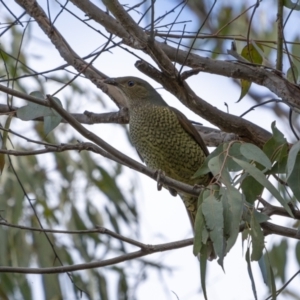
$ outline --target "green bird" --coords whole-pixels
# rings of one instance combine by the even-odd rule
[[[112,85],[119,89],[125,97],[128,105],[130,119],[129,123],[130,137],[139,155],[148,167],[154,170],[160,170],[170,177],[177,180],[190,185],[208,185],[212,177],[208,174],[196,179],[192,178],[195,173],[202,164],[209,153],[206,145],[197,131],[186,117],[181,112],[167,104],[156,90],[147,82],[139,78],[132,77],[107,78],[104,83]],[[189,215],[193,228],[197,209],[197,198],[180,192],[181,199],[182,198]]]

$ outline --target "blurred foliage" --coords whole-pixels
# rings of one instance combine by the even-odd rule
[[[38,156],[0,156],[1,181],[0,192],[0,213],[3,222],[40,228],[39,219],[45,228],[73,230],[85,230],[99,225],[112,228],[117,233],[139,239],[139,218],[134,186],[122,166],[99,157],[84,150],[80,153],[68,152]],[[224,186],[220,190],[202,194],[197,218],[196,239],[194,247],[195,254],[207,252],[205,244],[209,236],[216,244],[221,266],[224,257],[236,241],[239,223],[245,216],[242,204],[247,200],[250,213],[245,217],[250,229],[245,231],[242,239],[253,242],[247,253],[248,267],[252,260],[259,260],[263,252],[262,235],[259,225],[261,216],[253,211],[255,198],[266,187],[285,208],[289,194],[280,185],[277,192],[264,175],[277,174],[287,179],[294,196],[299,200],[299,144],[295,144],[289,154],[286,140],[273,124],[273,136],[261,151],[238,143],[222,145],[213,152],[198,175],[209,170],[221,175]],[[214,0],[192,0],[186,2],[184,13],[179,13],[184,1],[175,0],[171,1],[156,1],[160,9],[155,11],[156,22],[154,27],[157,39],[187,49],[194,43],[192,52],[218,59],[228,59],[227,50],[231,48],[231,41],[235,40],[238,52],[248,59],[246,51],[258,52],[259,59],[254,63],[275,67],[276,63],[278,33],[276,4],[270,10],[270,2],[261,2],[257,8],[251,1],[219,1],[210,13]],[[47,267],[89,262],[126,253],[131,249],[122,242],[101,234],[47,234],[1,226],[0,231],[0,266]],[[155,266],[141,260],[132,263],[129,273],[127,264],[83,271],[68,275],[27,275],[8,273],[0,275],[0,299],[33,299],[32,276],[40,278],[45,299],[63,299],[71,292],[79,299],[81,289],[87,299],[129,299],[129,291],[142,282],[136,282],[136,274],[140,273],[145,265],[160,270],[162,265]],[[0,33],[3,38],[0,47],[0,82],[27,94],[35,89],[42,95],[47,94],[47,88],[54,92],[73,77],[72,69],[67,67],[59,68],[55,59],[48,58],[47,71],[37,76],[32,60],[32,54],[26,49],[31,42],[42,43],[31,23],[24,22],[24,26],[11,26],[16,19],[2,6],[7,14],[2,16]],[[286,238],[272,246],[259,262],[271,291],[278,281],[285,283],[288,253],[292,248],[300,265],[299,244],[291,245]],[[284,16],[287,43],[283,47],[283,71],[291,82],[298,82],[300,43],[299,31],[294,29],[289,18],[300,11],[293,1],[285,1]],[[44,122],[15,122],[9,117],[2,122],[4,129],[10,129],[34,139],[54,144],[67,143],[76,143],[80,138],[63,123],[45,137]],[[95,104],[103,110],[105,104],[98,94],[90,90],[88,86],[75,81],[68,84],[62,100],[63,106],[69,111],[82,109],[81,102],[73,99],[89,99],[89,104]],[[37,148],[19,137],[3,133],[1,137],[1,149],[11,148],[29,151]],[[151,1],[147,1],[142,5],[137,7],[129,13],[147,30],[151,24]],[[259,104],[272,95],[257,96],[250,88],[250,82],[246,82],[242,88],[241,99],[246,93]],[[275,106],[268,112],[288,122],[288,111],[280,106]],[[1,104],[27,105],[9,96],[1,95]],[[208,206],[208,198],[214,204],[220,218],[214,221]],[[109,289],[108,279],[111,274],[117,278],[115,289]],[[235,178],[235,182],[241,185],[241,190],[232,184],[231,174],[241,171],[241,176]],[[183,34],[194,36],[200,28],[201,38],[194,41],[192,37],[183,38]],[[51,2],[50,9],[53,15],[61,10]],[[204,217],[209,221],[210,233],[204,230]],[[147,272],[143,270],[143,276],[138,277],[141,281],[147,279]],[[296,116],[293,124],[296,130],[300,129]],[[43,53],[39,53],[38,61],[44,63]],[[125,180],[127,185],[126,191],[119,183]],[[221,228],[222,232],[221,239],[215,232]],[[286,288],[285,293],[299,299]],[[83,24],[86,30],[96,29]],[[261,54],[254,45],[264,49]],[[63,9],[60,19],[68,12]],[[141,1],[130,1],[130,6]],[[225,240],[228,247],[222,248]],[[157,18],[164,14],[164,18]]]

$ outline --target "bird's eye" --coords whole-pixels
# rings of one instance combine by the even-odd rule
[[[128,83],[127,83],[129,87],[135,86],[133,85],[135,84],[134,81],[128,81]]]

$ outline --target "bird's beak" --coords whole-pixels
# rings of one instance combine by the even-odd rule
[[[108,78],[103,81],[106,85],[107,84],[117,86],[118,84],[114,78]]]

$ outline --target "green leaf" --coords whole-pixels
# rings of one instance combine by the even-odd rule
[[[221,175],[221,180],[226,186],[231,185],[231,178],[227,168],[224,167],[224,161],[222,161],[220,156],[216,156],[209,160],[208,165],[209,168],[213,175]]]
[[[252,248],[251,259],[253,262],[253,260],[257,261],[262,257],[264,246],[264,236],[258,221],[256,219],[254,214],[253,213],[250,222],[251,229],[250,233],[252,238]]]
[[[46,136],[55,128],[59,125],[62,119],[61,116],[57,116],[53,115],[54,116],[48,116],[44,117],[44,131]]]
[[[298,141],[298,142],[294,144],[290,150],[288,155],[287,166],[287,178],[289,178],[291,174],[294,169],[297,156],[300,150],[300,141]]]
[[[246,172],[247,172],[261,184],[266,188],[267,188],[272,195],[279,201],[289,214],[293,217],[293,215],[287,203],[282,197],[278,191],[274,186],[265,176],[261,171],[252,165],[244,161],[233,158],[237,163],[241,165]]]
[[[265,256],[262,256],[259,260],[258,262],[259,266],[263,279],[264,282],[267,286],[268,284],[268,274],[265,261]]]
[[[248,92],[251,86],[252,82],[249,81],[244,79],[241,79],[240,82],[241,87],[241,91],[239,99],[236,101],[237,103],[241,101]]]
[[[50,108],[47,115],[44,116],[44,131],[46,135],[46,136],[55,128],[59,125],[62,119],[62,118],[56,111],[51,108]],[[57,98],[56,97],[52,97],[52,98],[55,102],[61,106],[63,106],[62,105],[61,101]]]
[[[279,148],[278,154],[276,158],[276,163],[272,166],[271,170],[267,171],[266,174],[285,174],[286,172],[287,163],[288,157],[288,145],[286,144]]]
[[[229,219],[225,219],[224,223],[226,224],[230,221],[230,232],[229,237],[227,240],[226,253],[230,251],[231,247],[232,248],[236,241],[239,233],[239,226],[241,221],[243,210],[244,202],[242,194],[235,188],[231,186],[228,186],[226,192],[226,197],[228,200],[229,209],[229,213],[225,217]]]
[[[297,243],[295,249],[296,258],[298,262],[299,266],[300,264],[300,241],[298,242]]]
[[[291,9],[299,11],[300,9],[300,4],[298,4],[298,1],[294,2],[290,0],[284,0],[283,3],[284,6]]]
[[[195,233],[193,249],[193,253],[196,257],[199,254],[202,248],[203,244],[202,238],[203,228],[205,228],[205,222],[204,217],[202,211],[202,205],[199,205],[197,211],[195,219],[195,223],[194,228]]]
[[[253,63],[261,65],[263,61],[263,57],[262,56],[257,49],[258,48],[262,49],[263,51],[263,47],[261,45],[257,44],[255,46],[251,43],[250,43],[243,48],[241,52],[241,56],[247,60]],[[241,79],[241,93],[239,99],[236,101],[238,102],[247,94],[250,88],[251,84],[251,82],[243,79]]]
[[[292,63],[291,67],[287,70],[287,80],[293,83],[297,83],[298,79],[298,70],[295,64]]]
[[[206,274],[207,258],[208,254],[207,251],[207,247],[208,246],[204,245],[201,250],[199,259],[200,263],[200,271],[201,283],[201,287],[203,291],[204,299],[207,300],[206,283]]]
[[[41,117],[45,115],[48,108],[34,103],[29,102],[28,105],[21,107],[17,110],[17,116],[22,120],[26,121],[33,120],[37,118]]]
[[[265,144],[263,148],[263,150],[268,157],[273,163],[276,159],[280,161],[280,159],[284,153],[282,153],[281,149],[287,145],[287,142],[283,134],[278,130],[276,126],[276,122],[274,121],[271,126],[273,134],[273,135]]]
[[[41,117],[45,116],[49,113],[50,109],[50,108],[45,106],[30,102],[25,106],[21,107],[17,110],[17,116],[21,119],[26,121],[35,119]],[[30,95],[43,100],[45,99],[45,97],[41,92],[37,91],[30,93]]]
[[[296,160],[294,164],[294,167],[292,171],[287,180],[287,182],[290,188],[293,192],[295,197],[299,202],[300,200],[300,186],[299,182],[300,174],[300,153],[297,154]]]
[[[262,56],[256,48],[257,47],[259,47],[263,52],[263,47],[259,44],[256,43],[256,47],[251,43],[250,43],[244,47],[241,52],[241,56],[247,60],[256,64],[262,64],[263,61],[263,57]]]
[[[224,144],[222,145],[221,143],[215,150],[209,154],[202,165],[196,172],[192,178],[197,178],[201,176],[210,172],[210,170],[208,166],[208,162],[214,157],[219,156],[224,150],[223,151]]]
[[[233,157],[243,160],[248,161],[241,153],[240,148],[242,144],[241,142],[234,142],[236,143],[232,143],[230,148],[229,149],[228,153],[229,155],[226,160],[226,166],[229,172],[237,172],[242,170],[241,166],[240,166],[235,162],[232,160],[232,156]]]
[[[251,266],[250,255],[250,250],[248,247],[245,258],[247,263],[247,269],[248,273],[251,283],[253,294],[255,299],[257,300],[257,295],[255,283],[253,274]]]
[[[7,149],[6,144],[7,146],[7,142],[9,139],[8,133],[7,131],[3,131],[3,137],[0,132],[0,134],[1,144],[1,149]],[[0,155],[0,173],[1,175],[4,168],[5,164],[5,155],[6,154],[2,153]],[[9,114],[6,120],[4,128],[7,130],[10,128],[11,121],[13,117],[13,115],[11,114]],[[1,124],[0,125],[2,128]]]
[[[256,161],[257,162],[264,166],[265,168],[270,169],[271,169],[271,162],[267,156],[261,149],[254,145],[249,143],[245,143],[241,145],[240,150],[244,157],[250,160]]]
[[[275,278],[272,267],[271,266],[270,264],[269,269],[270,276],[271,288],[272,296],[272,300],[276,300],[277,298],[276,291],[276,287]]]
[[[247,176],[242,182],[241,187],[242,190],[246,200],[248,202],[252,205],[257,198],[257,197],[262,194],[264,187],[264,186],[259,183],[255,178],[251,176]]]
[[[224,229],[224,236],[227,240],[228,239],[231,233],[232,215],[228,201],[228,196],[227,191],[224,187],[220,187],[220,201],[222,202],[223,208]]]
[[[262,223],[267,221],[271,218],[269,216],[263,213],[261,213],[254,209],[253,212],[255,219],[259,222],[257,223]]]
[[[212,195],[204,200],[202,206],[202,212],[204,216],[206,225],[209,232],[210,239],[213,243],[214,249],[216,253],[219,257],[221,266],[223,267],[224,250],[224,238],[223,229],[224,225],[223,214],[223,206],[221,202],[214,197],[216,196],[212,194]]]
[[[275,277],[277,278],[279,277],[280,278],[282,283],[286,283],[286,271],[287,263],[288,247],[288,243],[287,239],[282,239],[280,243],[278,245],[274,245],[270,252],[269,250],[269,258],[273,268]]]
[[[24,121],[33,120],[37,118],[42,117],[44,118],[44,130],[46,135],[47,135],[60,123],[62,119],[60,115],[54,110],[52,108],[29,102],[28,105],[21,107],[17,110],[17,116]],[[34,92],[29,95],[31,95],[38,98],[44,99],[46,97],[39,92]],[[58,98],[54,97],[53,96],[53,100],[59,104],[61,106],[62,106],[61,102]]]

